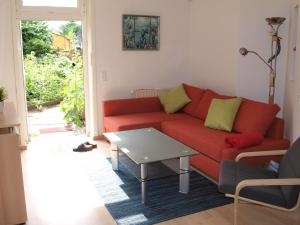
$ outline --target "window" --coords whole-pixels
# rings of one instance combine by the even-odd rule
[[[23,0],[22,3],[23,6],[33,6],[50,7],[68,7],[77,8],[78,6],[78,0]]]
[[[46,20],[50,21],[51,20],[81,20],[81,15],[83,6],[85,0],[15,0],[17,9],[17,18],[24,20]]]

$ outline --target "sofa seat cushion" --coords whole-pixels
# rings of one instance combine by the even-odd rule
[[[228,135],[228,133],[222,131],[211,129],[204,127],[204,123],[202,120],[194,118],[184,120],[168,121],[162,123],[162,131],[168,135],[185,144],[190,147],[211,158],[217,161],[221,161],[222,157],[222,153],[223,149],[229,148],[229,145],[225,143],[225,139]]]
[[[126,115],[112,116],[104,117],[104,125],[105,131],[120,131],[136,129],[151,127],[156,129],[161,130],[161,122],[164,121],[180,120],[183,119],[191,118],[192,117],[184,113],[168,114],[167,114],[163,112],[153,112],[151,113],[146,113],[130,114]]]
[[[269,171],[261,167],[254,166],[247,164],[240,163],[236,163],[230,160],[224,160],[221,164],[220,171],[219,186],[219,190],[224,193],[234,194],[237,184],[243,180],[250,179],[276,179],[277,175],[275,172]],[[280,188],[279,186],[257,186],[255,187],[247,187],[241,190],[240,196],[248,198],[255,200],[262,201],[266,203],[273,204],[284,207],[286,203]]]

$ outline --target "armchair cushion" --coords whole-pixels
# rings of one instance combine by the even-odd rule
[[[233,161],[228,160],[224,160],[221,164],[219,183],[219,189],[221,192],[234,195],[235,193],[236,187],[238,184],[240,182],[247,179],[274,179],[278,178],[277,173],[267,170],[261,167],[241,163],[237,163]],[[240,196],[243,197],[275,205],[283,207],[286,207],[286,202],[280,187],[278,186],[256,186],[254,187],[246,187],[240,192]]]
[[[279,174],[279,178],[300,178],[300,162],[299,164],[300,156],[300,138],[298,138],[293,144],[285,155],[280,165]],[[281,189],[285,198],[287,203],[287,207],[290,208],[294,207],[297,202],[299,196],[300,190],[300,186],[282,186]]]

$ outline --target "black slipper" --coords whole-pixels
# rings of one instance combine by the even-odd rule
[[[97,144],[92,144],[87,141],[88,142],[83,143],[86,145],[89,145],[93,147],[93,148],[97,148]]]
[[[74,152],[85,152],[90,151],[94,148],[91,146],[87,146],[84,144],[80,144],[78,147],[73,149]]]

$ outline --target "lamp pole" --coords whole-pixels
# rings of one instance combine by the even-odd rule
[[[268,101],[270,104],[274,104],[275,86],[275,81],[277,73],[276,71],[277,65],[277,58],[281,51],[281,46],[280,39],[281,39],[278,35],[279,28],[283,23],[286,19],[282,17],[273,17],[271,18],[267,18],[266,20],[272,31],[271,32],[272,39],[271,48],[271,56],[268,61],[267,61],[256,52],[254,51],[249,51],[245,48],[241,48],[239,51],[241,55],[245,56],[250,53],[255,54],[264,64],[270,68],[269,81],[269,92]],[[274,45],[275,47],[275,54],[274,51]]]

